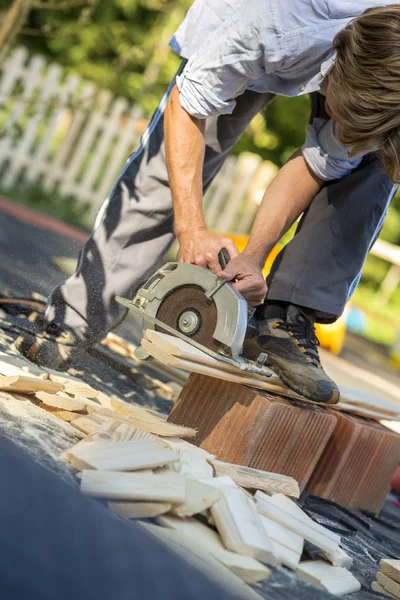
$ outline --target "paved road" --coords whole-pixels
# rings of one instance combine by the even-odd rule
[[[63,270],[53,262],[55,257],[65,257],[71,260],[77,258],[85,234],[80,231],[69,228],[53,220],[41,219],[19,207],[5,203],[0,198],[0,294],[7,290],[15,294],[31,295],[34,291],[46,296],[54,286],[65,277]],[[322,360],[327,371],[343,388],[352,389],[374,397],[378,397],[400,406],[400,372],[391,368],[386,359],[375,347],[353,336],[349,336],[341,358],[322,351]],[[122,328],[123,334],[136,342],[139,328],[132,320],[126,320]]]

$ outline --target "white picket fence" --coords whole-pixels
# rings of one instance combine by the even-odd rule
[[[18,183],[38,184],[46,191],[62,197],[72,196],[90,205],[90,222],[94,220],[99,208],[108,194],[127,157],[135,148],[146,125],[140,110],[121,97],[115,98],[109,91],[101,89],[73,74],[67,74],[60,65],[46,62],[43,57],[36,55],[29,57],[26,48],[19,47],[10,56],[0,73],[0,184],[3,189],[10,189]],[[206,216],[210,227],[220,231],[248,232],[264,190],[275,174],[276,168],[272,163],[264,162],[256,155],[245,153],[238,157],[229,157],[206,196]]]

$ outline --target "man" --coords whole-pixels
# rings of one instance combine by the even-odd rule
[[[82,251],[77,272],[52,292],[46,314],[50,330],[69,333],[70,346],[25,336],[20,346],[28,357],[40,363],[58,367],[80,348],[87,348],[103,338],[124,316],[114,296],[132,297],[177,234],[179,245],[178,260],[198,264],[219,272],[218,251],[226,246],[232,259],[222,274],[240,290],[251,305],[258,306],[266,296],[265,303],[258,309],[259,331],[256,350],[268,353],[268,360],[289,387],[315,402],[336,403],[339,399],[338,387],[321,369],[313,323],[334,321],[341,313],[358,280],[366,256],[380,229],[399,177],[400,125],[400,6],[393,2],[300,0],[196,0],[170,44],[188,63],[183,63],[145,133],[140,148],[129,159],[97,221],[95,228]],[[239,255],[231,241],[208,231],[201,207],[202,196],[251,119],[277,95],[291,96],[312,93],[312,120],[303,149],[293,155],[267,190],[251,232],[247,248]],[[260,271],[266,257],[278,239],[304,211],[296,236],[277,257],[266,287]]]

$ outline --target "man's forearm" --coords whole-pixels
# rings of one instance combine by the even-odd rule
[[[194,226],[198,229],[206,228],[202,207],[202,177],[205,149],[204,133],[205,129],[205,121],[190,116],[181,106],[179,100],[179,93],[175,85],[166,108],[164,125],[165,133],[166,159],[174,208],[174,221],[175,231],[177,235],[192,229]]]
[[[243,253],[257,262],[262,268],[268,255],[274,246],[300,215],[310,204],[322,186],[324,182],[312,173],[302,155],[300,151],[295,153],[279,172],[265,193],[250,234],[248,244]]]

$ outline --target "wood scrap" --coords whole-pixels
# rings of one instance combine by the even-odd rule
[[[47,405],[43,402],[40,403],[40,408],[43,408],[42,409],[63,421],[70,422],[78,417],[76,414],[69,411],[61,410],[52,406]]]
[[[173,507],[172,512],[182,518],[194,516],[213,506],[220,499],[220,491],[214,487],[211,486],[192,478],[188,477],[186,478],[186,494],[185,501],[181,504],[177,504]]]
[[[262,524],[271,542],[274,555],[281,564],[295,571],[299,563],[303,552],[304,542],[303,538],[300,536],[260,514]]]
[[[340,596],[361,590],[361,585],[358,581],[348,570],[341,567],[335,567],[324,561],[320,560],[314,561],[305,561],[299,564],[296,570],[296,574],[301,578],[309,583],[334,595]]]
[[[79,412],[86,411],[86,405],[84,401],[79,399],[73,398],[64,394],[60,393],[55,394],[51,394],[47,392],[36,392],[35,397],[39,399],[48,406],[62,410],[73,412]]]
[[[395,598],[395,596],[394,596],[385,590],[381,584],[380,585],[378,581],[373,581],[371,585],[372,590],[376,592],[391,598]]]
[[[162,466],[171,463],[180,461],[180,454],[152,440],[135,440],[133,441],[114,443],[100,443],[90,444],[84,447],[76,447],[69,450],[70,454],[83,461],[94,469],[108,471],[133,471]]]
[[[188,452],[199,457],[199,458],[205,458],[203,459],[212,460],[216,457],[205,450],[187,441],[177,438],[169,437],[162,439],[162,443],[176,450]]]
[[[400,584],[389,577],[385,573],[377,572],[376,577],[379,584],[383,587],[385,591],[397,598],[400,598]]]
[[[164,514],[171,510],[173,505],[171,503],[161,502],[140,502],[118,501],[114,500],[107,503],[111,511],[120,516],[130,519],[142,519],[155,518]]]
[[[276,566],[278,562],[274,555],[272,546],[266,531],[263,526],[254,501],[245,494],[229,477],[211,479],[209,484],[217,487],[221,493],[220,497],[211,507],[211,514],[224,545],[228,549],[244,555],[251,556],[272,566]]]
[[[102,471],[82,470],[81,491],[85,494],[93,497],[102,498],[113,500],[129,500],[165,502],[176,504],[185,502],[186,496],[186,482],[185,478],[175,473],[171,473],[167,475],[144,475],[133,473],[123,473],[111,471]]]
[[[136,405],[133,405],[113,397],[111,400],[111,406],[116,412],[129,417],[137,428],[158,435],[168,437],[192,437],[196,435],[196,431],[191,428],[165,422],[162,418],[152,415],[145,409]]]
[[[212,459],[211,463],[214,468],[216,476],[229,476],[236,483],[240,486],[251,489],[258,489],[274,493],[279,492],[285,495],[299,498],[300,494],[299,486],[295,479],[287,476],[233,464],[228,463]]]
[[[255,498],[257,507],[260,513],[290,530],[299,535],[325,552],[331,553],[335,551],[339,545],[340,541],[340,537],[319,525],[310,519],[310,522],[300,516],[298,512],[282,502],[282,498],[288,499],[284,496],[279,494],[278,502],[260,491],[256,491]]]
[[[140,523],[139,527],[143,528],[149,533],[154,536],[171,550],[179,555],[182,559],[205,575],[206,577],[225,589],[236,598],[240,600],[261,600],[261,596],[251,588],[241,579],[216,559],[208,552],[196,545],[180,532],[171,529],[167,529],[150,523]]]
[[[211,464],[205,459],[198,455],[186,450],[180,450],[180,457],[179,461],[173,465],[173,469],[180,474],[199,480],[206,480],[213,479],[214,473]]]
[[[81,416],[71,421],[71,425],[80,431],[86,434],[92,434],[100,430],[104,424],[104,420],[96,413],[92,413],[92,414]]]
[[[164,515],[156,519],[164,526],[173,529],[182,534],[182,539],[185,538],[192,548],[198,548],[211,555],[246,582],[253,583],[260,581],[268,577],[270,573],[269,569],[253,558],[248,556],[244,556],[228,550],[223,545],[217,533],[205,525],[193,518],[183,519],[168,515]]]
[[[42,379],[37,377],[21,375],[16,375],[14,376],[0,376],[0,390],[5,391],[26,394],[34,394],[37,392],[42,391],[52,393],[56,393],[62,390],[62,386],[59,384],[46,379]]]
[[[380,562],[380,566],[383,572],[389,577],[396,582],[400,584],[400,560],[388,559],[382,559]]]

